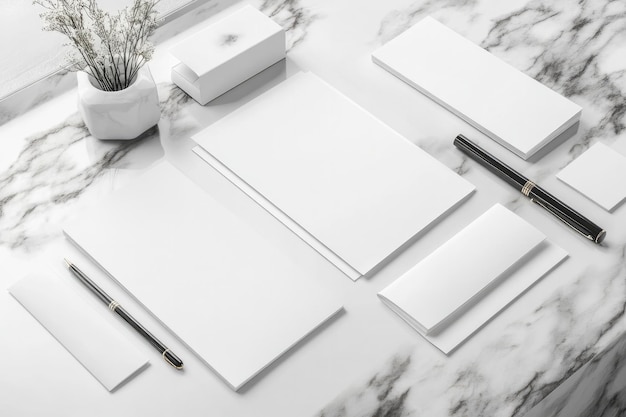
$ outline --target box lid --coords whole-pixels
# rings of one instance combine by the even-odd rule
[[[251,6],[245,6],[239,10],[184,40],[169,51],[185,65],[191,69],[197,76],[201,76],[271,36],[281,31],[281,26],[276,23],[260,11]]]

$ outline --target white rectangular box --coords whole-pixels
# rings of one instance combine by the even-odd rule
[[[576,125],[581,115],[581,107],[513,67],[431,17],[427,17],[373,53],[372,58],[374,62],[466,121],[505,147],[524,159],[529,159],[556,138],[565,139],[561,134],[572,134],[576,131],[570,128]]]
[[[258,10],[250,6],[246,6],[176,45],[169,51],[181,62],[172,68],[171,75],[172,81],[202,105],[207,103],[285,57],[285,34],[283,28]]]

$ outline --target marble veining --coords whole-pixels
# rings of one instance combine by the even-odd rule
[[[7,169],[0,173],[0,231],[0,245],[12,249],[21,248],[27,251],[61,235],[61,230],[57,222],[47,220],[57,219],[66,212],[66,204],[77,198],[110,169],[123,166],[125,157],[133,150],[145,142],[162,134],[156,126],[149,129],[135,140],[102,142],[92,138],[79,115],[75,113],[62,122],[46,130],[26,138],[23,148],[16,159]],[[161,126],[167,122],[170,134],[184,132],[189,126],[189,122],[177,117],[182,109],[193,101],[181,90],[173,84],[160,83],[158,87],[161,111]],[[77,164],[74,154],[84,151],[87,146],[92,152],[86,165]],[[47,219],[42,223],[42,216]]]
[[[624,364],[626,360],[626,334],[611,344],[580,369],[542,401],[529,411],[526,417],[584,417],[593,416],[600,417],[621,416],[626,413],[626,391],[622,385],[626,379],[626,368]]]
[[[517,61],[518,66],[535,79],[588,108],[593,105],[594,111],[593,118],[588,117],[584,132],[579,141],[570,148],[569,153],[572,159],[578,156],[588,148],[592,142],[600,138],[612,141],[624,132],[626,120],[626,85],[624,77],[626,73],[623,63],[617,66],[611,62],[614,53],[622,49],[626,38],[626,3],[614,1],[606,2],[580,1],[572,8],[570,2],[550,2],[532,1],[518,9],[494,19],[488,35],[480,45],[495,54],[506,56],[511,49],[519,56],[526,56],[525,62]],[[522,49],[527,49],[524,54],[519,54]],[[558,26],[559,30],[551,29]]]
[[[57,207],[63,207],[67,202],[80,196],[82,192],[101,176],[105,170],[114,166],[139,142],[133,141],[103,151],[86,167],[76,165],[70,156],[75,148],[88,137],[89,133],[79,116],[76,114],[50,129],[27,138],[24,147],[15,161],[0,176],[0,228],[3,232],[0,236],[0,245],[7,246],[12,249],[23,247],[27,249],[43,243],[50,238],[58,236],[59,232],[56,227],[41,221],[41,216],[53,218]]]
[[[308,29],[318,17],[302,4],[302,0],[263,0],[262,4],[259,6],[262,11],[267,14],[280,25],[283,27],[287,34],[287,41],[286,50],[288,51],[300,43],[304,41],[308,33]]]

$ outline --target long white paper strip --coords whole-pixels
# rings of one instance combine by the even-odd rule
[[[582,111],[581,107],[491,54],[487,51],[430,17],[426,17],[406,31],[390,41],[372,54],[373,61],[410,85],[448,109],[524,159],[530,157],[578,121]]]

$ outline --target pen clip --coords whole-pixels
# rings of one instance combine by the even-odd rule
[[[592,241],[595,241],[593,236],[584,233],[577,228],[552,209],[551,206],[545,204],[539,199],[535,197],[530,197],[530,201],[537,204],[541,207],[545,209],[555,215],[559,220],[584,237]]]

